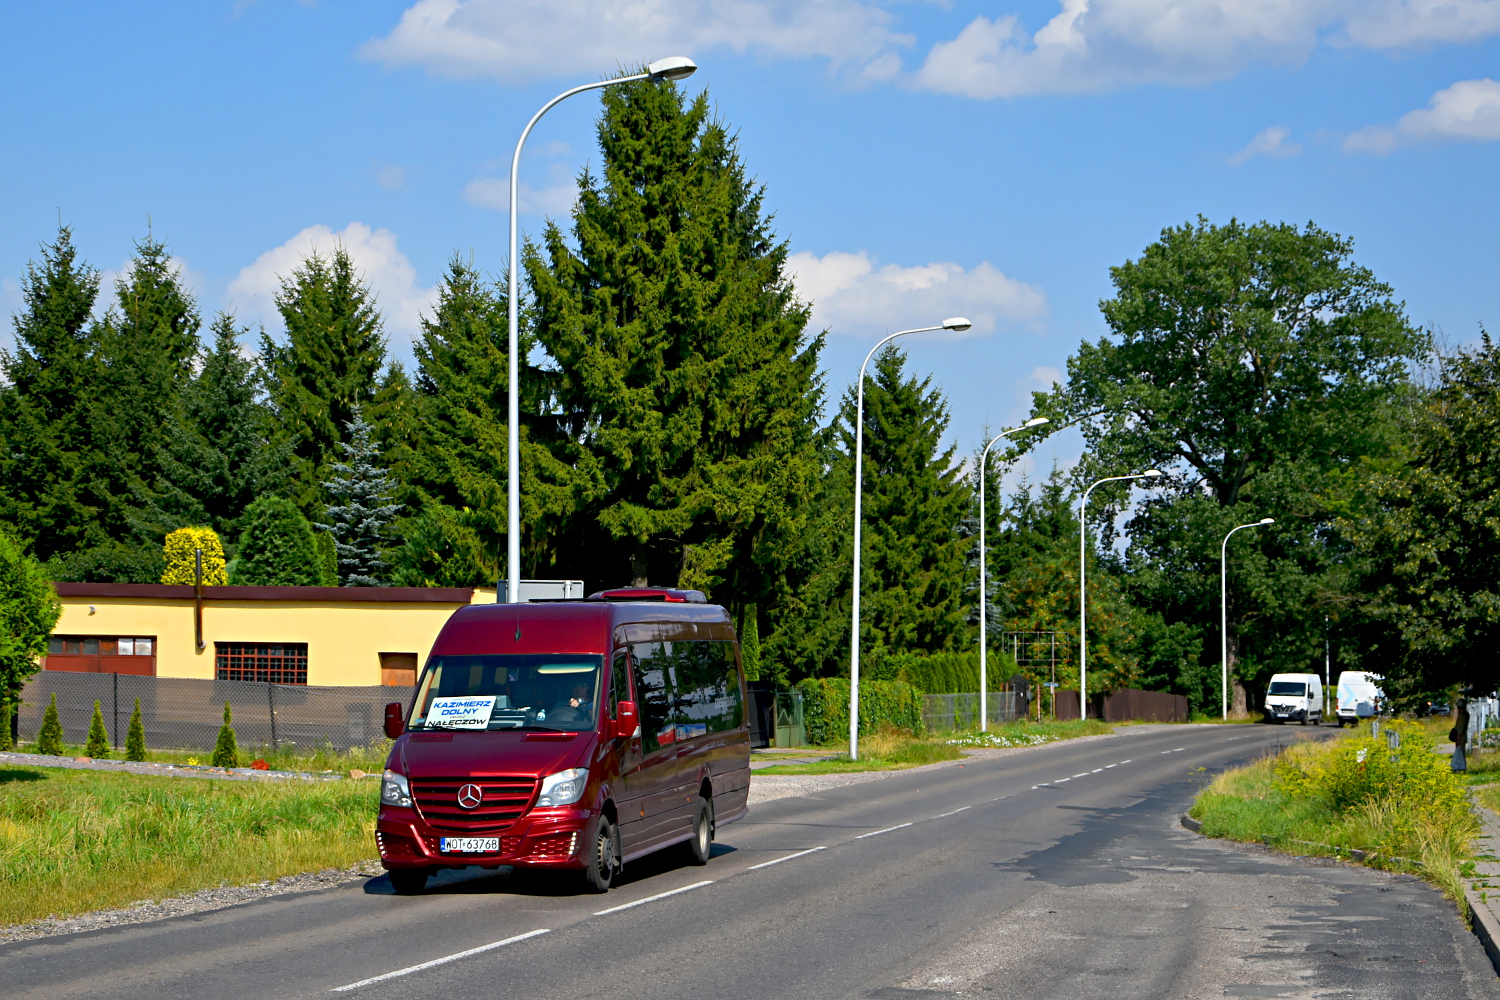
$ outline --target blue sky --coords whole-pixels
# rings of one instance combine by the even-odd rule
[[[520,126],[552,94],[626,64],[671,54],[692,55],[702,67],[686,86],[709,89],[720,115],[739,130],[746,164],[763,183],[818,322],[831,329],[825,362],[835,390],[849,383],[866,348],[886,332],[965,313],[978,322],[967,337],[911,339],[911,359],[949,392],[955,441],[968,453],[986,422],[999,427],[1024,418],[1030,392],[1058,376],[1079,340],[1103,334],[1096,301],[1109,294],[1108,267],[1136,254],[1164,228],[1197,217],[1312,221],[1356,240],[1356,258],[1394,286],[1413,318],[1460,344],[1499,324],[1500,0],[987,0],[882,3],[877,0],[638,0],[630,5],[571,0],[451,0],[327,2],[9,3],[0,19],[0,309],[16,310],[24,267],[63,218],[94,265],[118,270],[149,225],[170,244],[206,311],[225,308],[277,332],[269,292],[305,249],[345,242],[379,294],[394,355],[410,357],[409,341],[447,257],[457,249],[492,271],[504,265],[504,178]],[[524,229],[537,230],[543,213],[565,217],[577,169],[598,159],[590,133],[597,101],[582,96],[552,112],[533,135],[522,169]],[[1038,452],[1036,462],[1072,461],[1078,440],[1062,434]]]

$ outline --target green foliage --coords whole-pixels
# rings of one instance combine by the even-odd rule
[[[263,334],[261,347],[278,438],[290,449],[296,472],[296,501],[306,514],[315,511],[325,500],[322,483],[328,478],[328,465],[336,459],[344,428],[354,417],[356,408],[375,399],[376,377],[385,359],[385,344],[373,295],[361,280],[345,248],[337,247],[327,259],[315,253],[284,279],[276,300],[286,328],[286,344],[277,344]]]
[[[211,762],[213,766],[232,768],[239,766],[238,751],[235,733],[231,724],[232,720],[230,704],[226,700],[223,715],[223,723],[218,733],[215,747],[212,754]]]
[[[922,694],[974,693],[979,691],[979,657],[976,651],[921,655],[903,654],[891,655],[881,664],[872,665],[872,679],[883,679],[886,675],[906,681]],[[987,659],[987,680],[989,691],[1000,691],[1016,672],[1014,660],[1007,654],[992,652]]]
[[[327,510],[328,523],[315,526],[333,537],[338,559],[338,574],[341,586],[374,587],[386,585],[387,563],[381,556],[391,522],[403,505],[386,503],[394,486],[388,472],[378,465],[379,448],[371,439],[371,428],[356,406],[353,419],[347,425],[349,440],[342,444],[346,461],[331,465],[332,478],[323,484],[332,501]]]
[[[318,586],[338,586],[337,561],[337,551],[333,538],[328,532],[313,532],[318,571]]]
[[[0,751],[11,751],[16,749],[12,731],[12,721],[14,717],[15,707],[7,702],[0,702]]]
[[[29,555],[5,532],[0,531],[0,704],[12,706],[17,704],[26,681],[40,669],[40,658],[46,651],[48,639],[62,613],[51,582],[39,563]]]
[[[742,668],[747,681],[757,681],[761,679],[761,646],[759,637],[758,616],[757,606],[753,603],[745,606],[742,612],[742,627],[740,631],[740,647]]]
[[[1451,769],[1448,758],[1435,752],[1435,741],[1419,724],[1389,721],[1380,735],[1371,735],[1368,727],[1327,747],[1298,746],[1287,750],[1277,762],[1276,777],[1293,797],[1318,796],[1329,802],[1336,810],[1345,811],[1371,800],[1398,803],[1407,808],[1432,809],[1447,814],[1462,810],[1466,802],[1464,783]],[[1389,744],[1389,733],[1399,734],[1400,746],[1392,750]]]
[[[96,699],[94,712],[91,721],[85,749],[85,755],[97,759],[107,759],[111,749],[109,737],[102,715],[100,702]]]
[[[823,338],[803,336],[809,308],[797,300],[786,271],[787,245],[772,232],[760,189],[749,179],[730,129],[712,118],[706,92],[689,101],[671,83],[641,81],[604,90],[598,131],[603,175],[582,174],[570,234],[549,223],[540,248],[528,245],[523,255],[533,294],[532,329],[552,364],[543,375],[547,407],[528,422],[528,437],[547,446],[552,463],[535,471],[545,484],[528,497],[528,524],[558,512],[559,528],[534,542],[529,564],[616,582],[674,584],[764,604],[776,600],[792,540],[803,530],[818,474],[813,432],[821,397],[818,363]]]
[[[55,555],[46,565],[48,574],[56,581],[74,582],[152,584],[158,583],[165,570],[163,546],[159,544],[132,544],[113,541],[107,541],[100,545]]]
[[[60,756],[64,754],[63,741],[64,736],[56,703],[56,696],[54,692],[44,713],[43,721],[38,733],[35,750],[37,754]]]
[[[429,501],[425,510],[416,517],[396,521],[396,533],[402,540],[401,546],[386,553],[394,585],[404,587],[458,587],[493,586],[501,573],[497,552],[486,538],[494,520],[494,512],[459,511],[439,502]]]
[[[161,584],[194,585],[197,581],[197,551],[202,551],[202,583],[206,586],[222,586],[227,584],[224,554],[218,535],[209,527],[184,527],[167,534],[163,549],[165,567],[160,580]]]
[[[126,738],[124,759],[128,761],[146,761],[146,748],[144,727],[139,698],[135,698],[134,709],[130,718]]]
[[[317,586],[321,581],[320,565],[311,525],[291,501],[283,497],[269,496],[257,500],[248,507],[241,518],[242,530],[236,564],[235,585],[284,586]]]
[[[890,728],[915,736],[923,735],[921,695],[911,685],[901,681],[869,681],[861,680],[860,735]],[[803,694],[804,723],[808,741],[815,745],[836,744],[848,740],[850,682],[843,678],[807,678],[795,685]]]

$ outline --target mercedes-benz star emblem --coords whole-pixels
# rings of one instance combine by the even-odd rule
[[[480,786],[470,783],[461,786],[457,793],[457,802],[463,808],[472,810],[478,807],[483,801],[483,792]]]

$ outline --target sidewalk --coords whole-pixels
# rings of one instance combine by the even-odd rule
[[[1474,876],[1466,880],[1465,896],[1473,917],[1474,929],[1496,969],[1500,972],[1500,817],[1488,809],[1476,804],[1475,809],[1481,821],[1482,831],[1475,843],[1476,856]]]

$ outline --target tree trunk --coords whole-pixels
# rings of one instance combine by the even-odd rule
[[[1231,633],[1227,642],[1227,658],[1228,674],[1231,687],[1229,713],[1231,718],[1247,718],[1249,700],[1247,691],[1237,674],[1238,648],[1237,637]]]
[[[643,547],[638,546],[633,552],[631,558],[631,571],[632,575],[631,586],[635,588],[644,588],[648,587],[647,568],[647,563]]]

